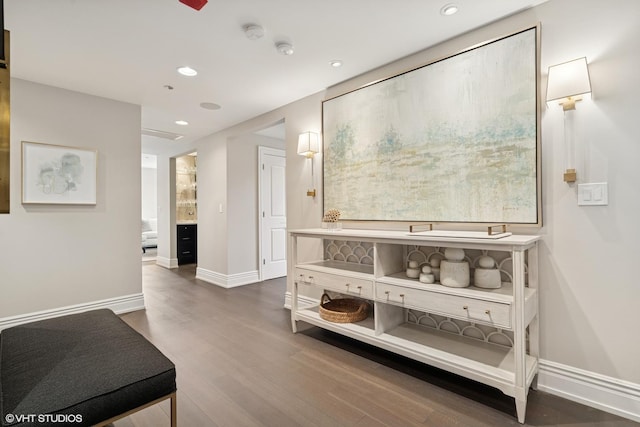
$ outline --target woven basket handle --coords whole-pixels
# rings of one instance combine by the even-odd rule
[[[331,302],[332,300],[327,293],[323,293],[321,297],[321,304],[324,304],[328,302]],[[326,302],[325,300],[326,298]]]
[[[367,311],[368,307],[367,303],[363,302],[362,302],[359,307],[356,313],[362,313]]]

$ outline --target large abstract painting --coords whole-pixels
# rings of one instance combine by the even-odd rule
[[[512,35],[481,45],[428,65],[327,100],[323,102],[324,174],[324,208],[338,208],[346,220],[418,221],[484,223],[541,224],[540,206],[537,37],[538,28],[534,27]]]

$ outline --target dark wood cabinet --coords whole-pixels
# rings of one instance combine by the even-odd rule
[[[178,265],[188,264],[197,262],[197,224],[179,224],[177,227],[177,251]]]

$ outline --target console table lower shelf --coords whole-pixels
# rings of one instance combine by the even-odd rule
[[[395,353],[494,387],[500,390],[505,394],[516,398],[517,405],[518,387],[514,386],[515,382],[514,348],[487,343],[422,326],[406,323],[402,324],[387,332],[376,335],[375,330],[374,319],[370,317],[360,322],[343,324],[329,322],[322,319],[316,306],[298,310],[295,315],[296,319],[358,340]],[[526,354],[525,359],[527,388],[531,385],[538,370],[538,362],[536,358]]]

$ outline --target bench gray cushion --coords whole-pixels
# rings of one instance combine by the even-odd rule
[[[2,425],[32,425],[28,423],[7,423],[7,415],[51,414],[82,415],[83,423],[73,425],[90,425],[111,418],[174,392],[176,388],[174,364],[147,340],[109,310],[104,309],[35,322],[6,329],[0,333],[0,408]]]

